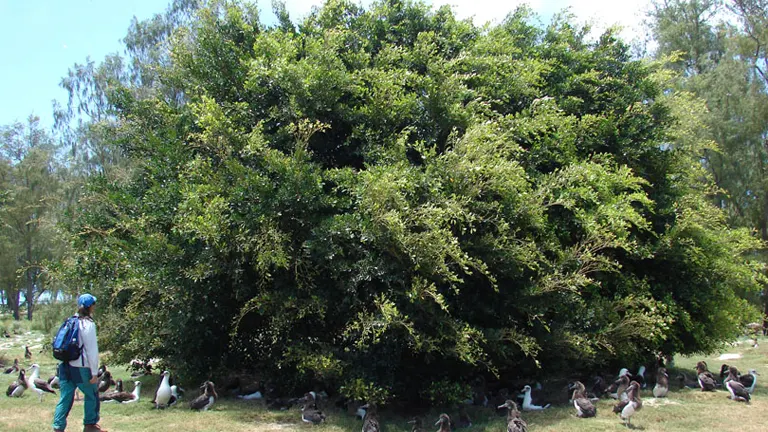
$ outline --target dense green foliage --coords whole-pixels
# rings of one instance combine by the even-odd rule
[[[726,2],[710,0],[676,0],[657,3],[651,16],[654,39],[659,40],[659,57],[678,53],[680,61],[667,65],[679,72],[676,82],[677,88],[690,92],[706,101],[706,110],[697,113],[703,126],[698,134],[703,139],[712,142],[702,153],[702,160],[717,189],[711,195],[716,205],[724,209],[730,226],[745,227],[757,231],[763,241],[768,240],[768,148],[766,140],[768,136],[768,56],[768,4],[763,0],[733,0]],[[764,312],[768,315],[768,286],[761,296],[748,296],[754,301],[763,303]],[[737,19],[728,21],[723,19],[726,10]],[[765,262],[765,249],[761,253]]]
[[[710,204],[699,159],[705,146],[689,113],[702,109],[697,100],[672,90],[662,64],[631,60],[628,47],[609,32],[595,41],[563,15],[543,29],[531,23],[531,13],[523,7],[493,28],[480,28],[455,18],[450,9],[394,0],[377,3],[365,10],[348,2],[332,0],[295,27],[283,13],[279,27],[265,28],[253,7],[220,1],[201,9],[167,36],[168,52],[154,66],[151,87],[114,79],[106,94],[112,115],[111,142],[128,162],[119,173],[93,172],[69,227],[75,249],[67,273],[71,285],[93,290],[109,305],[100,331],[105,345],[118,359],[160,357],[188,378],[206,376],[221,367],[255,370],[287,390],[302,390],[315,383],[358,397],[435,400],[437,394],[461,394],[456,384],[476,375],[511,377],[649,359],[654,353],[706,352],[735,336],[755,311],[738,295],[756,291],[758,267],[746,259],[759,243],[745,231],[730,231],[721,212]]]
[[[30,116],[25,124],[20,122],[0,127],[0,287],[3,302],[16,319],[20,319],[20,308],[24,303],[28,319],[32,319],[35,304],[39,296],[49,288],[49,266],[62,254],[62,242],[56,227],[56,211],[59,207],[59,193],[60,173],[55,158],[55,146],[50,136],[40,128],[38,118]]]

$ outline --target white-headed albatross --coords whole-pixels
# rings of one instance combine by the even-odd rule
[[[531,394],[532,390],[530,385],[525,385],[521,391],[524,395],[523,404],[523,410],[528,411],[534,411],[543,410],[549,408],[551,404],[547,403],[548,404],[542,406],[534,404]]]
[[[41,402],[42,402],[43,394],[44,392],[51,393],[55,395],[56,393],[50,386],[47,381],[39,378],[39,364],[32,364],[30,367],[31,373],[28,379],[28,387],[37,393],[38,393]]]
[[[157,389],[154,400],[155,408],[166,408],[171,399],[172,393],[171,388],[169,382],[170,376],[170,372],[165,371],[161,374],[162,380]]]

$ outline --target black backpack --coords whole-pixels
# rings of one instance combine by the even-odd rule
[[[76,315],[66,319],[58,331],[52,342],[52,349],[54,358],[61,361],[66,362],[78,359],[81,355],[82,349],[79,339],[79,319]]]

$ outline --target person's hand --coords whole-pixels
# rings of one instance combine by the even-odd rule
[[[96,384],[98,381],[98,376],[94,376],[94,378],[93,376],[89,382],[91,384]]]

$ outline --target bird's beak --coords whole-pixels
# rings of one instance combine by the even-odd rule
[[[506,404],[504,404],[497,407],[499,409],[503,408],[507,408]]]
[[[435,424],[435,426],[440,425],[442,423],[442,419],[438,419],[438,420]]]

